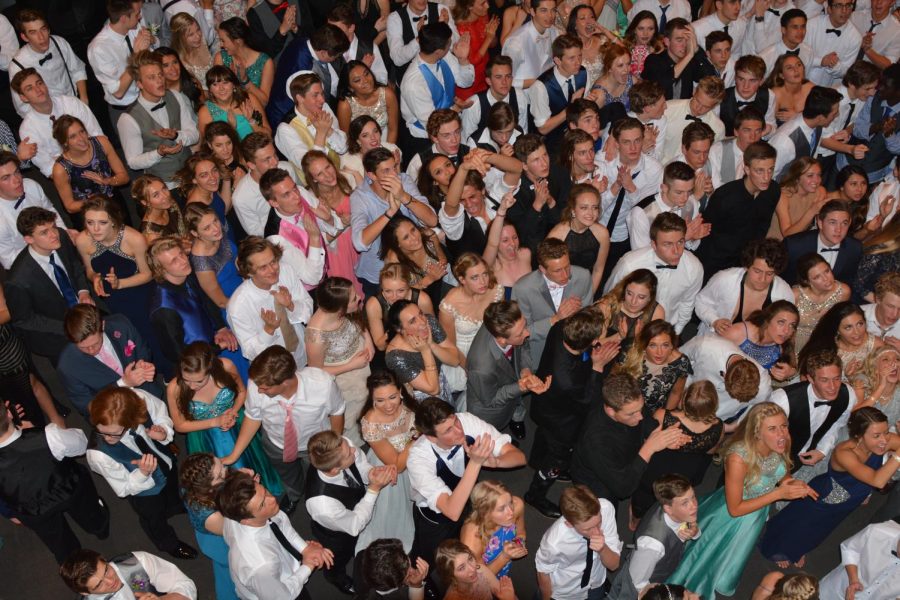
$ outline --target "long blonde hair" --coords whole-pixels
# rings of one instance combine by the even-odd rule
[[[744,447],[743,456],[747,465],[747,472],[744,483],[744,490],[759,481],[761,477],[761,464],[762,458],[756,449],[758,438],[762,428],[763,421],[767,418],[775,416],[781,416],[787,418],[783,409],[775,403],[769,402],[763,402],[750,408],[746,416],[741,422],[729,441],[722,448],[719,453],[723,460],[730,454],[736,451],[740,445]],[[785,451],[781,455],[788,473],[791,469],[790,448],[786,447]]]
[[[891,353],[895,354],[900,360],[900,350],[897,349],[890,345],[886,344],[866,356],[863,367],[863,374],[865,377],[865,388],[867,392],[871,393],[878,387],[878,361],[880,357],[886,354]]]
[[[473,489],[470,496],[472,510],[465,523],[474,526],[483,545],[487,544],[491,536],[499,525],[490,521],[489,515],[496,507],[498,499],[505,493],[512,495],[510,491],[502,482],[494,480],[487,480],[478,483]]]
[[[182,12],[173,16],[170,22],[171,36],[171,45],[178,55],[184,65],[199,66],[212,66],[213,59],[205,42],[201,43],[201,47],[197,50],[193,51],[187,47],[185,40],[189,27],[193,24],[200,27],[196,19],[187,13]],[[192,52],[196,52],[200,60],[200,63],[188,59]]]

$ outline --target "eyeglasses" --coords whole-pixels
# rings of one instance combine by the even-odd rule
[[[101,431],[95,427],[93,430],[95,434],[99,436],[108,438],[119,439],[123,437],[127,432],[127,428],[123,428],[121,432],[116,434],[108,433]]]

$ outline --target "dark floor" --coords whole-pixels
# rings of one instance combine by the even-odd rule
[[[0,551],[0,600],[29,599],[67,599],[73,597],[57,575],[53,557],[30,530],[15,526],[5,520],[0,520],[0,536],[4,539]],[[109,539],[100,542],[73,525],[83,544],[109,556],[133,550],[155,551],[138,525],[136,517],[124,500],[117,499],[103,480],[95,476],[98,489],[112,507],[112,533]],[[868,503],[853,514],[817,549],[808,555],[806,571],[820,577],[840,563],[839,543],[865,526],[873,512],[884,500],[876,493]],[[527,541],[530,555],[513,566],[512,577],[519,600],[530,600],[536,589],[532,558],[539,545],[542,534],[552,522],[529,507],[526,509]],[[212,600],[215,596],[210,562],[202,556],[192,561],[174,561],[197,584],[200,600]],[[762,576],[776,567],[756,552],[748,564],[735,597],[740,600],[747,600]],[[528,486],[532,473],[529,467],[509,472],[484,471],[482,478],[495,478],[501,480],[517,495],[523,494]],[[315,573],[307,585],[314,599],[336,599],[344,597],[325,581],[320,573]],[[181,515],[171,521],[185,540],[194,545],[193,533],[186,517]],[[303,537],[310,536],[308,520],[303,509],[299,507],[292,520]],[[720,469],[713,466],[700,490],[701,494],[710,492],[721,474]],[[630,540],[625,521],[628,509],[623,506],[619,516],[619,534],[627,544]],[[69,418],[70,426],[84,425],[81,419],[73,413]],[[555,500],[565,484],[557,484],[551,492]],[[532,439],[530,435],[523,445],[525,452],[529,451]],[[51,388],[57,387],[51,380]]]

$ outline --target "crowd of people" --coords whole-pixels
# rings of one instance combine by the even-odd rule
[[[34,532],[53,555],[66,586],[89,599],[309,599],[308,580],[319,570],[336,597],[481,600],[517,598],[509,572],[521,568],[543,600],[710,600],[735,594],[751,555],[772,564],[753,599],[886,599],[900,594],[900,221],[900,14],[891,0],[281,0],[18,0],[0,20],[0,397],[0,513]],[[111,532],[109,502],[127,503],[158,554],[122,547],[114,558],[83,547],[65,515],[99,540]],[[871,523],[841,544],[841,564],[821,579],[802,572],[807,556],[878,490],[887,495]],[[202,555],[211,567],[215,589],[200,589],[177,565]],[[536,553],[526,547],[526,504],[547,520]],[[490,472],[528,468],[528,489],[512,490]],[[713,465],[724,474],[712,494],[696,493]],[[303,539],[290,519],[299,510],[311,523],[312,539]],[[57,375],[66,397],[51,394],[47,374]],[[192,532],[169,521],[186,511]]]

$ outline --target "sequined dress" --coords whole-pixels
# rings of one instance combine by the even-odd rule
[[[418,376],[424,369],[424,363],[420,352],[394,349],[387,352],[385,358],[386,366],[397,375],[401,383],[405,384],[410,382]],[[442,366],[439,360],[435,357],[436,363],[439,369],[440,389],[437,396],[447,402],[452,403],[450,387],[446,377],[440,367]],[[430,327],[434,343],[442,343],[446,338],[446,334],[435,317],[431,315],[425,315]],[[420,402],[432,395],[414,389],[413,396]]]
[[[782,352],[781,346],[777,344],[761,345],[754,342],[750,339],[748,329],[746,323],[744,323],[745,332],[747,336],[745,340],[739,344],[739,348],[765,369],[769,369],[774,366],[780,357]]]
[[[414,529],[408,471],[402,471],[398,476],[396,485],[384,488],[379,494],[371,521],[361,533],[357,542],[356,551],[360,552],[376,539],[383,538],[400,538],[406,552],[411,551]],[[387,423],[377,423],[367,420],[365,416],[360,420],[360,430],[363,439],[368,443],[384,440],[390,443],[396,452],[402,452],[410,442],[414,433],[414,413],[401,404],[398,417],[394,421]],[[370,449],[367,456],[371,464],[377,466],[385,464],[377,457],[374,451]]]
[[[812,479],[809,484],[819,495],[818,502],[806,497],[792,501],[784,509],[771,519],[760,544],[761,553],[771,561],[786,561],[795,562],[821,544],[853,510],[860,506],[873,490],[872,486],[858,480],[849,473],[834,470],[829,464],[827,472]],[[883,465],[884,456],[872,454],[864,464],[875,471]]]
[[[702,534],[697,540],[688,542],[682,559],[677,569],[669,578],[668,582],[682,585],[704,598],[715,598],[715,592],[725,596],[733,596],[748,560],[765,525],[769,510],[768,505],[741,517],[733,517],[729,514],[725,498],[725,490],[723,486],[700,501],[698,523]],[[782,457],[774,452],[760,461],[761,473],[756,481],[744,481],[743,499],[757,498],[773,490],[787,472]],[[738,454],[746,463],[747,451],[743,443],[736,443],[728,452]]]
[[[473,340],[483,323],[482,319],[475,320],[460,312],[452,305],[443,300],[440,305],[440,310],[451,315],[453,319],[456,338],[456,345],[462,354],[467,355]],[[445,367],[441,370],[445,373],[452,391],[465,391],[467,381],[466,370],[461,367]],[[503,289],[499,285],[494,291],[494,301],[499,301],[503,299]]]
[[[385,87],[378,87],[378,100],[374,105],[369,106],[359,103],[355,96],[348,96],[347,100],[351,110],[351,121],[360,116],[371,116],[378,124],[382,131],[383,136],[386,138],[388,130],[388,117]]]
[[[822,302],[816,302],[809,297],[802,286],[797,288],[798,292],[798,297],[797,308],[799,312],[799,320],[795,335],[795,347],[798,353],[803,348],[808,341],[816,325],[824,314],[826,312],[840,300],[842,287],[843,286],[837,285],[835,291]]]

